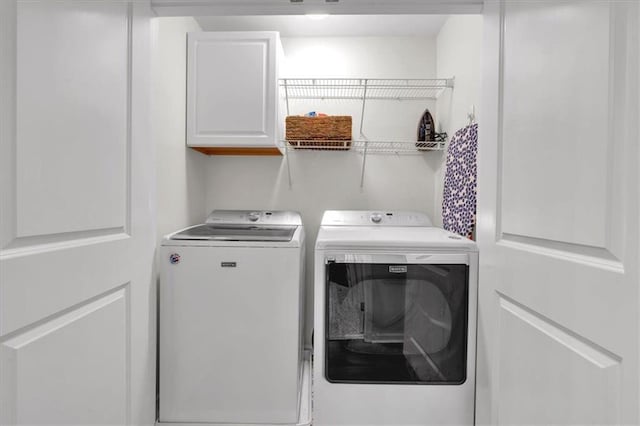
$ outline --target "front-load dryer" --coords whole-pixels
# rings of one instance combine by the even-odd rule
[[[315,246],[313,422],[315,426],[354,425],[474,425],[474,412],[478,254],[475,242],[433,226],[425,214],[406,212],[328,211],[324,215]]]
[[[304,374],[302,327],[303,318],[305,233],[299,213],[274,211],[212,211],[205,224],[187,228],[166,236],[162,241],[160,258],[161,266],[159,320],[159,423],[175,425],[199,424],[204,425],[268,424],[293,425],[304,422],[308,393],[303,386]]]

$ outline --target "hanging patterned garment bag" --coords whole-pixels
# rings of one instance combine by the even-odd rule
[[[471,239],[475,222],[476,208],[477,174],[477,150],[478,124],[474,123],[459,130],[455,133],[450,142],[447,150],[446,169],[444,181],[443,204],[442,208],[443,220],[443,225],[445,229]]]

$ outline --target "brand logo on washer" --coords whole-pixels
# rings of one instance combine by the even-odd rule
[[[390,265],[389,268],[389,272],[392,273],[406,273],[407,271],[407,266],[394,265]]]
[[[180,255],[176,253],[172,253],[169,257],[169,260],[171,264],[178,264],[180,261]]]

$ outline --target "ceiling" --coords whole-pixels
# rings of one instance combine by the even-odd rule
[[[269,16],[223,16],[197,17],[195,18],[204,31],[279,31],[282,37],[346,36],[411,36],[436,37],[448,15],[330,15],[321,20],[314,20],[304,15],[271,15]]]

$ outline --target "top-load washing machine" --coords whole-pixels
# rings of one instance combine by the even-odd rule
[[[159,325],[159,423],[179,425],[266,424],[292,425],[303,423],[309,398],[302,381],[310,384],[310,377],[305,381],[303,354],[303,323],[305,233],[299,213],[275,211],[213,211],[204,224],[187,228],[166,236],[161,245]]]
[[[315,252],[313,417],[315,426],[342,425],[473,425],[474,419],[477,285],[478,252],[474,242],[434,226],[425,214],[405,212],[326,211],[317,238]]]

